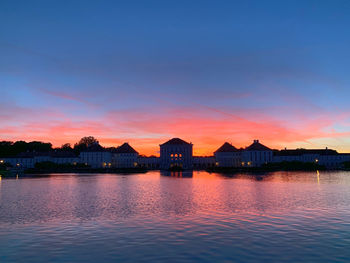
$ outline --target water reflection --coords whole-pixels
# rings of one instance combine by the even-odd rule
[[[153,262],[157,261],[242,262],[346,262],[350,255],[349,223],[350,219],[350,172],[282,172],[254,175],[245,174],[225,175],[196,171],[191,173],[163,172],[152,171],[146,174],[124,175],[103,174],[82,176],[71,174],[59,175],[22,180],[2,180],[0,184],[0,262],[43,262],[49,261],[54,262],[70,261],[79,262]]]
[[[178,171],[169,171],[163,170],[160,172],[162,176],[176,177],[179,178],[189,178],[193,177],[193,172],[192,170]]]
[[[193,171],[181,171],[175,172],[171,171],[162,171],[160,175],[164,177],[164,179],[159,180],[160,201],[163,215],[167,216],[171,214],[179,215],[184,216],[188,214],[195,213],[196,209],[193,200],[194,196],[193,187],[193,180],[185,180],[186,184],[182,182],[181,178],[193,178]],[[178,180],[170,180],[172,179],[180,179]]]

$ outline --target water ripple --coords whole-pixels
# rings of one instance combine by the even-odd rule
[[[174,178],[161,176],[157,171],[145,174],[124,176],[102,174],[85,176],[71,175],[55,175],[39,178],[15,180],[1,180],[0,185],[0,262],[151,262],[343,262],[348,262],[350,255],[350,173],[341,172],[321,173],[317,180],[314,173],[275,173],[262,176],[257,181],[252,175],[238,175],[231,177],[197,171],[192,178]]]

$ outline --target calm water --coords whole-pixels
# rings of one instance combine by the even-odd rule
[[[259,176],[238,175],[229,177],[197,171],[179,178],[179,174],[168,176],[153,171],[146,174],[128,175],[102,174],[94,175],[52,175],[47,177],[19,179],[1,179],[0,184],[0,262],[180,262],[301,262],[350,262],[350,172],[323,172],[318,173],[280,172]]]

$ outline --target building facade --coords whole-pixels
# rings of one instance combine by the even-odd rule
[[[131,147],[128,143],[124,143],[113,151],[112,162],[112,166],[116,168],[133,168],[138,167],[138,152]]]
[[[36,163],[47,162],[51,162],[59,164],[75,164],[79,162],[80,158],[75,155],[69,152],[58,152],[28,152],[22,153],[15,157],[7,158],[1,158],[0,162],[5,162],[11,164],[11,166],[19,169],[23,169],[34,168]]]
[[[196,169],[204,169],[212,167],[214,167],[216,162],[214,156],[194,156],[193,159],[193,168]]]
[[[97,143],[93,145],[92,145],[85,150],[81,152],[79,156],[80,160],[80,162],[90,166],[92,168],[108,168],[112,166],[112,152],[108,151],[101,146]]]
[[[185,141],[179,138],[174,138],[160,145],[160,168],[163,169],[175,168],[176,167],[184,169],[193,169],[193,144]]]
[[[160,167],[160,158],[155,156],[148,156],[150,157],[144,156],[140,156],[139,155],[138,160],[139,167],[149,169],[159,169]]]
[[[249,146],[244,149],[238,149],[231,144],[226,142],[214,152],[214,156],[197,156],[193,157],[193,144],[178,138],[174,138],[160,145],[160,157],[152,156],[148,157],[144,156],[139,156],[138,152],[127,143],[115,148],[104,148],[97,143],[88,147],[86,150],[81,151],[80,155],[76,156],[73,151],[69,152],[58,151],[44,152],[24,152],[19,154],[15,157],[8,157],[0,158],[0,163],[9,163],[13,168],[20,169],[34,168],[36,163],[47,162],[52,162],[58,164],[77,164],[81,163],[94,168],[131,168],[140,167],[150,169],[168,169],[172,168],[193,169],[203,169],[213,167],[258,167],[273,162],[295,162],[316,163],[330,169],[344,168],[344,162],[350,162],[350,154],[340,153],[331,149],[312,149],[272,150],[256,140]]]
[[[326,148],[327,149],[286,149],[279,151],[274,151],[273,162],[301,162],[316,163],[320,165],[324,166],[329,169],[333,169],[342,168],[344,163],[350,161],[350,154],[340,154],[335,150],[330,149]]]
[[[225,142],[222,146],[215,151],[214,154],[216,162],[216,166],[221,167],[240,167],[241,165],[241,151],[239,150],[231,144],[227,142]]]
[[[264,164],[266,164],[272,162],[273,158],[273,151],[269,148],[259,142],[259,140],[254,140],[253,143],[242,151],[241,160],[241,165],[244,167],[259,167]]]

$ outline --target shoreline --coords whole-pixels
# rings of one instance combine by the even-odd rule
[[[151,171],[162,171],[171,173],[174,172],[178,173],[183,172],[205,171],[209,173],[230,174],[247,174],[261,176],[261,173],[282,172],[306,172],[329,171],[350,171],[350,169],[309,169],[268,169],[259,167],[239,168],[222,168],[214,167],[216,168],[198,169],[192,169],[175,171],[158,169],[131,168],[105,169],[101,168],[95,169],[50,169],[43,170],[33,169],[29,169],[22,171],[14,171],[12,170],[0,171],[0,177],[5,178],[10,178],[19,176],[32,177],[50,174],[68,174],[72,173],[77,174],[130,174],[145,174]]]

